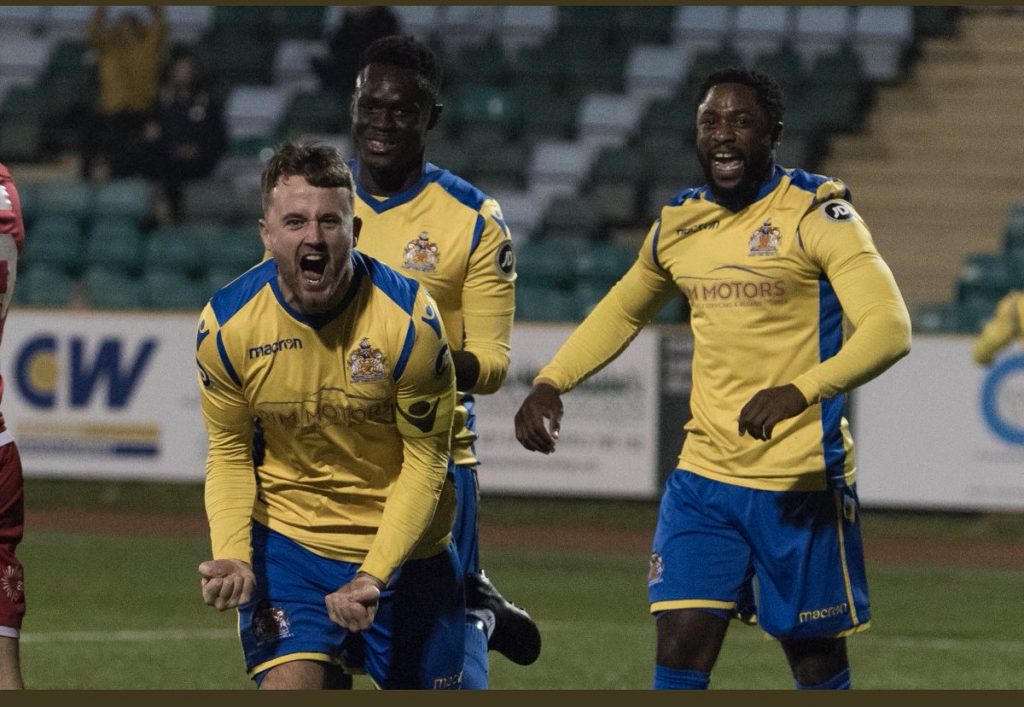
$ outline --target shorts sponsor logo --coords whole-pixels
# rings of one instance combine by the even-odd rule
[[[676,230],[677,235],[683,236],[685,237],[704,230],[714,230],[718,228],[720,222],[717,219],[712,221],[691,226],[681,227]]]
[[[798,615],[798,620],[800,624],[843,615],[849,613],[849,606],[847,602],[842,603],[826,608],[802,611]]]
[[[748,244],[748,254],[752,256],[772,256],[777,255],[781,233],[780,229],[772,225],[769,218],[751,237]]]
[[[453,675],[440,677],[433,679],[433,689],[456,689],[462,684],[462,671],[461,671]]]
[[[0,572],[0,587],[9,600],[16,603],[21,601],[23,597],[23,575],[22,570],[17,566],[5,565]]]
[[[249,359],[253,359],[275,354],[280,351],[297,349],[302,349],[302,341],[298,338],[288,338],[274,342],[255,346],[248,349],[248,355]]]
[[[658,553],[652,553],[649,559],[649,565],[648,582],[650,586],[663,580],[664,562],[662,556]]]
[[[274,607],[264,602],[254,610],[251,629],[257,643],[261,644],[286,638],[293,637],[290,620],[284,609],[280,607]]]
[[[358,348],[349,354],[348,359],[352,382],[371,382],[383,380],[386,375],[386,360],[380,349],[374,348],[369,339],[364,337],[360,342]]]
[[[440,257],[440,253],[437,245],[431,242],[427,232],[422,232],[413,240],[406,244],[403,255],[403,266],[408,269],[424,272],[431,272],[436,270]]]

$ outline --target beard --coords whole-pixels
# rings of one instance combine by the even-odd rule
[[[703,171],[705,181],[718,203],[733,211],[738,211],[754,201],[759,190],[767,182],[774,170],[775,163],[773,150],[763,153],[750,156],[745,162],[742,176],[738,184],[731,188],[726,188],[716,185],[713,176],[709,157],[704,154],[699,154],[698,158]]]

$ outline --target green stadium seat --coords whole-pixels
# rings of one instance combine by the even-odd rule
[[[318,5],[288,5],[286,6],[270,6],[265,17],[266,27],[272,36],[279,39],[320,39],[324,32],[326,7]]]
[[[459,141],[448,139],[435,139],[427,142],[426,159],[436,166],[450,171],[459,176],[469,175],[471,161],[468,151]]]
[[[1003,243],[1004,251],[1008,253],[1014,251],[1024,251],[1024,203],[1011,205],[1009,208],[1003,230]]]
[[[66,308],[71,305],[76,293],[75,281],[61,268],[51,264],[41,263],[28,266],[24,271],[19,272],[15,287],[15,302],[28,307],[55,308]]]
[[[627,44],[632,47],[641,44],[666,44],[670,42],[673,16],[676,8],[672,5],[646,6],[632,6],[622,5],[617,8],[618,12],[616,32],[612,39],[618,44]]]
[[[202,242],[205,249],[204,264],[206,268],[231,272],[229,279],[233,279],[262,260],[265,251],[260,240],[257,225],[251,226],[229,227],[221,229],[211,226],[205,233],[198,229],[193,238]]]
[[[282,140],[295,138],[304,135],[335,134],[347,131],[351,127],[350,106],[350,98],[336,90],[319,90],[299,93],[294,96],[284,114],[277,130],[278,135]]]
[[[91,185],[85,182],[64,180],[56,181],[39,182],[35,189],[36,213],[57,216],[69,216],[84,224],[92,217],[93,189]]]
[[[151,189],[149,183],[143,179],[126,178],[112,180],[100,186],[96,190],[93,203],[93,211],[96,217],[109,217],[124,218],[140,222],[151,214]]]
[[[997,301],[1008,291],[1024,285],[1021,274],[1012,260],[1002,253],[975,253],[965,256],[959,275],[957,300],[962,304],[974,301]]]
[[[531,142],[544,139],[563,139],[572,137],[575,130],[578,101],[555,93],[549,84],[537,84],[521,84],[517,91],[521,119],[519,133],[521,139]]]
[[[503,142],[509,138],[519,121],[519,108],[516,95],[501,88],[479,85],[462,86],[457,95],[454,120],[464,141],[468,132],[485,133],[491,138],[489,143],[494,144]],[[484,142],[478,139],[475,144]]]
[[[581,249],[576,255],[575,265],[577,285],[588,284],[598,289],[607,290],[619,280],[631,266],[636,259],[637,253],[633,250],[620,246],[607,243],[595,242]]]
[[[43,125],[33,120],[5,120],[0,121],[0,154],[8,163],[33,163],[41,161],[43,154]]]
[[[503,144],[478,146],[472,153],[472,167],[470,171],[474,182],[487,193],[505,191],[520,190],[525,188],[527,163],[529,155],[529,148],[523,141]]]
[[[199,312],[212,295],[204,282],[190,278],[182,272],[175,270],[154,269],[148,271],[141,277],[142,293],[144,305],[152,309],[161,310],[183,310]]]
[[[743,59],[731,46],[723,46],[716,50],[709,50],[700,52],[694,57],[687,73],[687,77],[683,90],[692,90],[698,86],[708,74],[717,69],[722,68],[743,65]]]
[[[617,181],[638,182],[643,180],[645,167],[643,158],[635,147],[605,146],[598,154],[591,169],[591,178],[592,182]]]
[[[188,182],[184,185],[182,195],[182,218],[184,222],[219,222],[223,224],[235,223],[248,220],[255,220],[259,218],[260,206],[258,202],[252,203],[236,192],[231,183],[215,179],[206,179]]]
[[[110,217],[97,220],[89,232],[83,255],[83,264],[88,267],[99,266],[128,273],[136,273],[140,270],[143,238],[134,220],[127,218]]]
[[[549,205],[542,220],[543,237],[549,239],[575,240],[585,242],[602,236],[603,224],[602,216],[588,197],[570,195],[557,196]]]
[[[461,49],[452,65],[450,82],[455,85],[462,86],[470,85],[500,87],[507,84],[509,75],[509,67],[501,44],[497,42],[487,42],[480,45],[468,46]]]
[[[154,271],[177,272],[190,276],[198,274],[206,258],[205,240],[199,230],[186,226],[160,228],[152,232],[144,245],[143,259],[146,272]]]
[[[954,302],[930,302],[918,305],[914,311],[912,321],[914,333],[955,333],[961,330],[964,312]]]
[[[272,83],[276,43],[273,39],[259,36],[261,24],[243,24],[236,25],[214,26],[203,38],[196,47],[196,54],[203,66],[216,67],[216,78],[228,86],[241,85],[266,85]],[[228,8],[217,6],[217,10],[226,9],[260,11],[264,8],[239,6]]]
[[[517,285],[550,287],[566,290],[574,286],[576,279],[576,252],[587,245],[587,241],[559,240],[531,240],[519,247],[517,254]]]
[[[595,207],[604,223],[615,226],[622,226],[634,223],[637,216],[640,194],[640,189],[637,183],[623,179],[618,181],[603,181],[595,183],[587,192],[591,202]]]
[[[533,284],[516,285],[516,321],[559,322],[573,322],[578,320],[577,314],[578,308],[575,298],[572,293],[555,287]]]
[[[775,78],[783,92],[783,97],[786,103],[804,92],[806,84],[806,77],[803,67],[801,56],[792,47],[784,45],[775,51],[758,56],[753,63],[753,68],[764,72]]]
[[[84,287],[86,300],[92,308],[117,310],[128,309],[138,309],[146,307],[141,281],[125,273],[106,266],[92,266],[86,272],[82,280]]]
[[[30,228],[30,237],[26,240],[24,257],[25,263],[33,267],[40,265],[52,266],[65,272],[72,272],[80,266],[82,253],[83,239],[82,229],[79,221],[69,216],[54,215],[56,216],[43,215]]]

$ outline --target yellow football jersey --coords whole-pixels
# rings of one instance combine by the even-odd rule
[[[662,212],[645,239],[637,261],[537,377],[567,391],[616,356],[677,289],[689,299],[695,344],[692,368],[691,417],[679,462],[680,467],[720,481],[769,490],[813,490],[853,482],[855,466],[851,437],[843,414],[844,392],[874,377],[909,349],[909,315],[892,275],[877,252],[866,227],[851,205],[842,182],[801,171],[778,168],[752,204],[735,213],[717,204],[707,187],[682,191]],[[743,406],[762,388],[795,384],[811,404],[802,414],[779,423],[768,442],[738,435],[738,416]],[[843,314],[857,329],[844,344]]]
[[[980,365],[986,365],[991,363],[997,353],[1016,339],[1024,338],[1024,291],[1013,291],[1004,296],[997,305],[994,315],[985,325],[974,343],[973,357],[975,362]]]
[[[472,393],[494,393],[504,381],[509,366],[510,338],[515,306],[515,260],[510,233],[497,202],[452,173],[427,163],[421,180],[408,190],[387,198],[374,197],[359,186],[357,161],[349,162],[357,181],[355,214],[363,221],[357,248],[423,284],[435,299],[454,349],[474,353],[480,364],[480,374]],[[455,464],[475,466],[472,395],[462,392],[456,418],[452,448]]]
[[[434,555],[446,548],[454,515],[454,494],[446,473],[456,395],[450,353],[437,307],[422,287],[363,254],[353,252],[355,275],[339,313],[328,318],[304,316],[286,305],[280,292],[275,261],[265,260],[215,294],[202,313],[197,340],[202,410],[209,438],[206,497],[214,557],[249,560],[252,518],[323,556],[362,564],[363,570],[386,581],[405,559]],[[252,452],[254,425],[260,425],[265,449]]]

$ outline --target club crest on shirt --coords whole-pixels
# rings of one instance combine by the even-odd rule
[[[652,553],[649,560],[649,566],[648,581],[649,585],[657,583],[662,580],[664,568],[664,564],[662,556],[658,553]]]
[[[290,619],[284,609],[280,607],[274,607],[264,602],[253,613],[251,628],[254,637],[259,644],[274,641],[293,636]]]
[[[368,338],[363,337],[360,342],[358,348],[349,354],[348,360],[352,382],[373,382],[382,380],[386,377],[385,358],[380,349],[374,348]]]
[[[749,241],[748,254],[752,256],[762,256],[777,255],[781,232],[779,228],[772,226],[769,218],[752,236]]]
[[[416,239],[406,244],[403,256],[403,266],[408,269],[426,272],[436,271],[440,255],[437,245],[431,242],[426,232],[421,232]]]
[[[23,577],[21,569],[12,565],[8,565],[3,567],[2,573],[0,573],[0,586],[5,594],[11,602],[20,602],[23,595]]]

